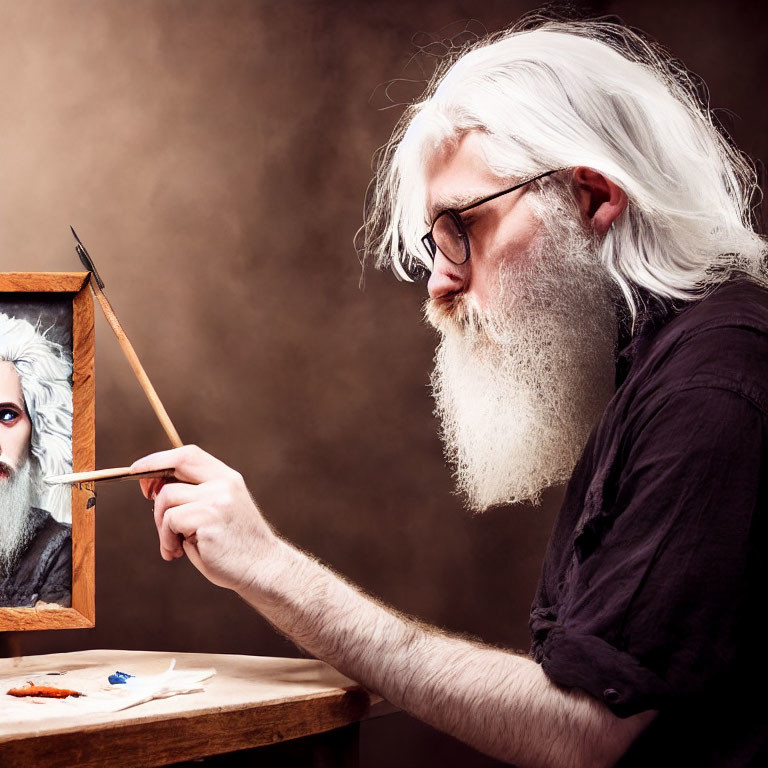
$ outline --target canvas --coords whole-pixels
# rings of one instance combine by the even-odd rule
[[[94,317],[87,273],[0,273],[0,630],[86,627],[94,624],[94,529],[95,491],[92,483],[75,486],[47,484],[46,477],[94,468]]]

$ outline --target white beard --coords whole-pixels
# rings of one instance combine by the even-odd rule
[[[431,382],[447,458],[453,467],[458,492],[465,494],[469,509],[482,512],[494,506],[524,501],[537,502],[543,489],[567,481],[581,453],[589,433],[613,392],[617,327],[614,285],[598,262],[596,245],[574,218],[549,216],[522,269],[513,265],[501,272],[498,303],[482,312],[463,294],[425,305],[428,319],[441,332]]]
[[[30,459],[26,458],[23,463],[10,477],[0,480],[0,573],[5,574],[11,573],[17,564],[18,560],[27,548],[32,538],[31,518],[30,513],[34,485]]]

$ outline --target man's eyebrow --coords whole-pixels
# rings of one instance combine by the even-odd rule
[[[430,222],[434,220],[436,216],[446,210],[457,210],[471,205],[493,194],[499,190],[495,189],[489,189],[480,191],[471,191],[440,197],[429,206],[428,210],[428,214]]]

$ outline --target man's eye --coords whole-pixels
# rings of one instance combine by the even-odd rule
[[[20,414],[16,411],[8,408],[0,409],[0,422],[5,423],[11,423],[17,419]]]

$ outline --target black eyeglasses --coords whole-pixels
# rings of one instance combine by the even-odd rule
[[[433,221],[430,230],[421,239],[428,253],[431,264],[433,263],[438,249],[450,261],[458,266],[470,260],[470,241],[461,217],[462,213],[475,208],[497,198],[510,193],[538,180],[548,176],[562,169],[555,169],[543,173],[519,183],[509,188],[493,194],[458,209],[446,209],[439,213]],[[423,265],[414,264],[412,268],[415,278],[426,276],[427,270]]]

